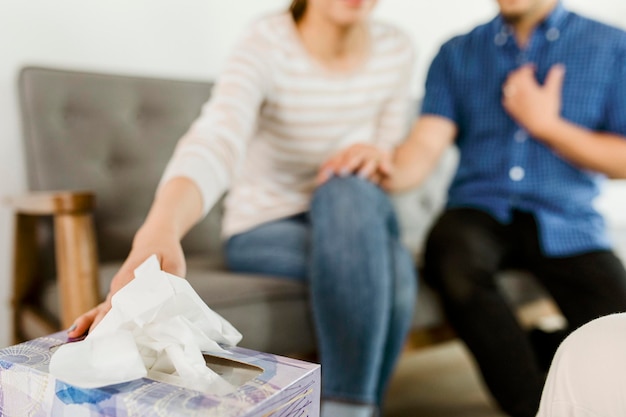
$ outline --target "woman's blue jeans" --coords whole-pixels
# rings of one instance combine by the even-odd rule
[[[380,405],[395,364],[401,350],[411,322],[416,295],[416,274],[413,260],[400,242],[398,225],[392,205],[387,195],[369,181],[352,176],[348,177],[334,177],[317,189],[314,194],[309,212],[264,224],[252,230],[234,236],[226,242],[226,256],[229,267],[234,271],[284,276],[288,278],[308,281],[322,369],[322,398],[327,399]]]

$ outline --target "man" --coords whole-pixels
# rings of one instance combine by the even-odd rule
[[[591,205],[598,193],[600,181],[606,176],[626,178],[626,33],[567,11],[559,0],[497,0],[501,11],[495,19],[445,43],[430,66],[422,112],[409,139],[397,149],[395,172],[382,184],[390,190],[401,190],[416,185],[429,173],[444,150],[454,142],[460,151],[459,167],[450,188],[447,208],[429,235],[425,255],[424,276],[440,293],[450,321],[476,358],[485,382],[504,411],[513,416],[535,416],[545,378],[529,339],[495,285],[495,272],[513,264],[529,269],[551,293],[573,329],[601,315],[626,310],[626,271],[611,249],[602,218]]]

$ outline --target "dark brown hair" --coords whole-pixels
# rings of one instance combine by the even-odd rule
[[[295,22],[298,22],[302,17],[303,16],[307,6],[307,0],[292,0],[289,10],[291,13]]]

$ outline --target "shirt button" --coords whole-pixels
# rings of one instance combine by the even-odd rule
[[[523,130],[519,130],[515,132],[514,136],[514,140],[519,143],[522,143],[526,141],[528,137],[527,133]]]
[[[497,46],[501,46],[505,45],[508,39],[508,35],[507,34],[503,32],[499,32],[496,36],[495,35],[494,42]]]
[[[560,36],[560,31],[556,28],[550,28],[546,33],[546,39],[551,42],[556,41]]]
[[[524,168],[517,166],[510,168],[509,175],[510,179],[514,181],[520,181],[524,178],[525,174]]]

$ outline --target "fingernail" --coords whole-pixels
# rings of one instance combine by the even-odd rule
[[[358,175],[358,177],[362,179],[366,179],[368,176],[366,172],[359,172]]]
[[[69,333],[74,331],[75,329],[76,331],[77,325],[76,323],[75,323],[66,331]]]
[[[348,176],[350,172],[347,168],[342,168],[339,173],[340,176],[343,177]]]

